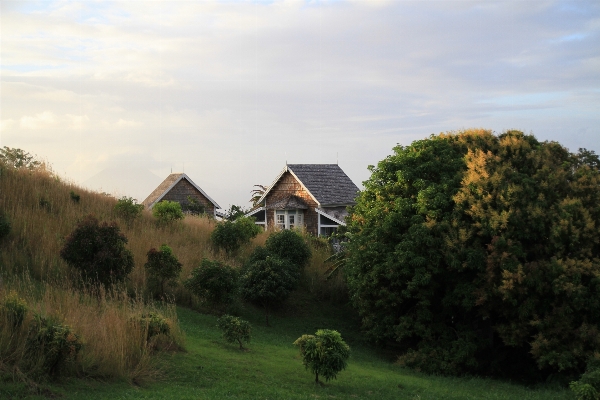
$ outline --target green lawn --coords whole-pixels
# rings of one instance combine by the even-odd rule
[[[167,355],[161,359],[162,377],[157,381],[136,386],[125,383],[110,383],[75,379],[45,387],[65,399],[244,399],[477,399],[574,399],[572,393],[566,389],[530,388],[490,379],[433,377],[416,373],[393,364],[362,343],[351,320],[335,310],[323,310],[318,317],[271,317],[271,328],[265,327],[263,314],[247,308],[242,316],[253,324],[253,338],[248,351],[240,351],[236,345],[225,343],[216,327],[216,318],[180,308],[179,313],[180,322],[187,335],[186,351]],[[314,382],[314,376],[304,369],[297,351],[291,343],[303,333],[313,333],[320,328],[338,329],[352,348],[352,355],[347,369],[339,373],[337,379],[318,386]],[[41,396],[25,396],[26,392],[22,385],[0,382],[0,398],[45,398]]]

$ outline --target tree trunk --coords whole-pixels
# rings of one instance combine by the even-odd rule
[[[318,372],[316,372],[315,375],[316,375],[315,382],[317,385],[319,383],[318,374]]]
[[[242,343],[242,342],[239,338],[238,341],[240,346],[240,350],[243,350],[244,349]]]

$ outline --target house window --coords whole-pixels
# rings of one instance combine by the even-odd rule
[[[292,210],[276,210],[276,224],[277,228],[282,229],[288,229],[303,228],[303,211],[299,209],[294,209]]]

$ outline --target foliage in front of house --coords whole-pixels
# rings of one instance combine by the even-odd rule
[[[230,266],[218,261],[214,261],[204,258],[198,267],[192,270],[191,275],[184,283],[184,286],[199,298],[210,304],[218,307],[230,304],[238,293],[238,270]]]
[[[262,230],[262,228],[255,224],[253,218],[249,217],[239,217],[234,221],[226,220],[217,224],[211,235],[211,240],[215,248],[224,250],[228,254],[232,254],[238,251],[242,245],[249,243],[251,239],[257,236]]]
[[[125,223],[129,226],[140,216],[144,208],[143,204],[138,204],[136,200],[130,197],[124,196],[118,200],[114,207],[114,211],[117,216],[125,221]]]
[[[182,269],[182,265],[174,254],[171,248],[164,243],[158,250],[151,248],[147,254],[147,261],[144,266],[147,274],[147,290],[152,294],[161,298],[165,296],[165,286],[175,286],[180,273]]]
[[[599,320],[600,314],[600,244],[597,237],[600,224],[600,174],[597,155],[585,150],[573,154],[556,142],[543,142],[517,131],[509,131],[497,136],[488,131],[476,130],[436,136],[394,148],[394,153],[370,169],[372,173],[353,210],[348,228],[352,238],[347,247],[346,270],[352,301],[361,315],[365,332],[376,341],[394,340],[405,350],[399,362],[428,372],[443,373],[478,372],[500,374],[510,371],[530,377],[556,372],[573,372],[581,369],[590,355],[600,350]]]
[[[308,264],[311,256],[311,251],[302,234],[294,230],[283,229],[269,236],[265,244],[265,248],[269,253],[278,257],[281,259],[287,260],[301,269]]]
[[[163,200],[155,204],[152,209],[152,214],[157,220],[159,224],[164,226],[169,225],[184,218],[184,215],[181,206],[178,202],[174,201]]]

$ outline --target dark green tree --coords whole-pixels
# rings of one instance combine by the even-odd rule
[[[240,217],[233,221],[226,220],[218,223],[211,234],[211,240],[216,249],[223,249],[227,254],[232,254],[238,251],[242,245],[249,243],[251,239],[257,236],[262,230],[262,228],[254,223],[254,218]]]
[[[276,305],[286,300],[292,290],[296,288],[299,278],[299,272],[297,267],[286,260],[281,259],[275,256],[269,256],[265,259],[256,261],[245,266],[241,272],[240,281],[240,286],[243,297],[247,300],[261,306],[265,309],[266,324],[269,326],[269,311]]]
[[[198,267],[192,270],[191,275],[184,283],[184,286],[195,295],[212,305],[217,306],[222,306],[231,303],[238,291],[238,280],[239,274],[237,269],[218,261],[214,261],[204,258]]]
[[[294,342],[293,344],[299,347],[301,357],[306,368],[315,374],[315,383],[319,384],[319,375],[323,376],[326,380],[335,379],[338,373],[347,367],[347,361],[350,355],[350,348],[343,340],[339,332],[327,329],[320,329],[313,335],[303,335]]]
[[[183,219],[184,215],[181,206],[178,202],[174,201],[163,200],[154,205],[152,209],[153,216],[158,220],[159,225],[166,226]]]
[[[510,130],[496,137],[490,131],[473,130],[452,134],[444,134],[394,148],[394,154],[369,169],[372,173],[352,212],[348,228],[350,235],[345,266],[352,300],[362,317],[363,328],[372,339],[382,342],[393,340],[406,348],[400,362],[429,372],[444,373],[480,372],[502,374],[508,371],[539,378],[543,374],[581,369],[589,355],[599,350],[598,323],[600,316],[600,246],[597,240],[597,228],[600,224],[600,175],[593,152],[570,153],[556,142],[538,142],[532,135]]]
[[[272,254],[278,257],[289,261],[300,268],[303,268],[308,262],[311,256],[310,248],[300,233],[295,230],[285,230],[285,229],[274,233],[268,238],[265,244],[266,250]]]
[[[118,200],[114,208],[114,211],[117,216],[125,221],[126,225],[130,227],[135,219],[137,219],[141,214],[144,208],[143,204],[138,204],[136,199],[129,197],[124,196]]]
[[[179,275],[182,269],[182,265],[178,260],[169,246],[163,243],[158,250],[151,248],[147,254],[147,261],[144,266],[147,274],[147,286],[150,292],[157,296],[164,297],[165,291],[165,285],[169,285],[174,286]]]
[[[134,264],[132,253],[125,246],[127,239],[120,231],[119,227],[114,223],[100,223],[94,216],[89,215],[79,223],[73,232],[66,238],[64,246],[60,252],[60,256],[66,261],[69,266],[80,271],[86,283],[108,285],[123,281],[133,268]]]

